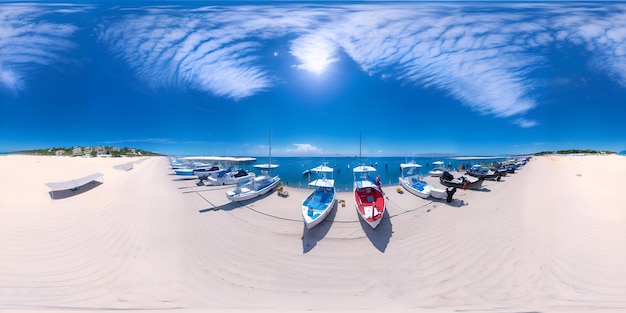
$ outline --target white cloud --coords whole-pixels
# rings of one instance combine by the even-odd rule
[[[64,8],[48,5],[32,5],[24,4],[12,5],[0,5],[0,86],[16,92],[26,86],[26,78],[30,72],[40,66],[63,61],[65,53],[77,46],[69,39],[78,28],[73,25],[46,21],[48,15],[56,13],[74,13],[83,11],[80,6],[74,9]]]
[[[296,68],[308,71],[319,75],[323,73],[330,64],[338,61],[339,59],[334,55],[338,47],[329,39],[317,35],[306,35],[293,40],[290,53],[303,63],[293,66]]]
[[[289,39],[289,53],[298,61],[294,68],[321,74],[344,53],[370,75],[384,79],[397,79],[410,85],[441,90],[477,112],[506,119],[522,127],[534,127],[539,122],[524,118],[538,104],[535,92],[543,86],[543,79],[535,74],[548,68],[548,58],[541,54],[555,44],[568,43],[581,45],[594,56],[594,68],[604,71],[626,87],[626,6],[618,4],[599,5],[523,4],[500,3],[482,7],[472,3],[377,3],[309,6],[304,5],[207,7],[191,10],[154,7],[147,11],[128,10],[118,19],[109,20],[101,25],[100,40],[106,44],[112,53],[123,59],[150,85],[163,86],[191,87],[217,95],[236,99],[253,95],[270,88],[275,84],[276,76],[265,65],[263,57],[268,56],[266,42],[278,39]]]
[[[285,149],[286,153],[290,154],[299,155],[306,154],[310,155],[314,155],[322,153],[321,149],[317,147],[307,143],[295,143],[291,145],[295,147],[296,148],[287,148]]]

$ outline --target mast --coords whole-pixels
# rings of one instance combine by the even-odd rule
[[[270,173],[271,169],[271,127],[269,130],[269,157],[268,170],[268,174]]]
[[[359,165],[362,165],[362,161],[361,158],[362,158],[361,154],[362,138],[362,131],[360,131],[360,139],[359,154]]]

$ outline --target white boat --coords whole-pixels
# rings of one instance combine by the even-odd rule
[[[207,177],[207,182],[212,185],[226,185],[241,184],[247,182],[252,179],[256,177],[256,174],[247,171],[243,169],[237,168],[230,168],[224,171],[219,171],[216,175],[212,175]]]
[[[234,189],[226,192],[227,198],[232,201],[240,201],[249,200],[258,197],[267,193],[271,191],[279,185],[280,181],[280,176],[271,176],[265,171],[263,171],[262,175],[255,177],[244,184],[240,184]]]
[[[219,165],[215,164],[213,165],[199,166],[194,169],[193,170],[193,175],[196,176],[202,180],[206,180],[210,177],[217,177],[218,173],[220,172],[224,172],[227,170]]]
[[[401,177],[399,177],[399,182],[403,188],[413,194],[425,199],[430,197],[431,193],[431,187],[433,187],[423,180],[420,173],[421,165],[414,162],[400,164],[401,172]]]
[[[447,199],[448,194],[446,189],[437,188],[429,184],[423,180],[419,171],[422,165],[412,162],[404,163],[400,165],[402,171],[402,175],[399,179],[399,183],[409,192],[418,196],[422,198],[426,198],[431,197],[439,199]],[[405,176],[405,169],[409,169],[407,170]]]
[[[447,189],[443,189],[437,188],[431,185],[430,192],[430,196],[434,198],[441,199],[447,199],[448,195]]]
[[[433,162],[433,168],[428,172],[430,176],[435,177],[440,177],[443,173],[445,170],[443,161],[437,161]]]
[[[265,164],[257,164],[253,165],[253,167],[261,169],[271,169],[278,168],[279,166],[278,164],[274,164],[269,163]]]
[[[325,165],[321,165],[309,171],[315,173],[320,177],[310,182],[309,185],[314,188],[313,192],[302,202],[302,216],[307,229],[310,229],[319,224],[327,216],[334,206],[335,200],[335,194],[334,181],[332,178],[333,169]]]
[[[176,175],[185,176],[194,176],[194,170],[199,167],[206,166],[206,164],[198,162],[187,162],[181,167],[175,168],[173,169]]]
[[[376,184],[371,174],[375,174],[377,170],[373,167],[364,165],[353,168],[354,178],[354,199],[356,208],[358,213],[365,222],[374,230],[382,220],[385,209],[385,199],[381,189]]]

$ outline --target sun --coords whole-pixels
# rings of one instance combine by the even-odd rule
[[[324,73],[330,64],[338,61],[338,59],[335,55],[336,45],[329,41],[314,37],[307,37],[300,40],[296,41],[292,47],[291,52],[301,63],[293,66],[294,68],[305,70],[318,75]]]

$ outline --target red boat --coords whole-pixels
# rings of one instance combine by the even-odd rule
[[[374,230],[382,220],[385,209],[385,201],[383,193],[379,186],[375,183],[374,178],[369,174],[376,173],[376,168],[369,166],[358,166],[353,169],[354,175],[354,193],[355,203],[357,211],[363,220]]]

